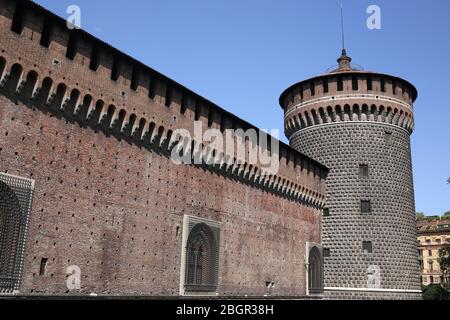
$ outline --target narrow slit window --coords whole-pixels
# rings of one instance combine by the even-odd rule
[[[371,90],[369,91],[373,90],[373,86],[372,79],[369,75],[367,78],[367,90]]]
[[[99,63],[99,50],[97,47],[93,47],[92,52],[91,51],[90,63],[89,68],[94,71],[97,71]]]
[[[358,80],[356,76],[353,76],[352,79],[352,90],[358,90]]]
[[[116,81],[118,80],[119,76],[119,61],[117,57],[114,57],[113,64],[111,72],[111,80]]]
[[[169,86],[167,86],[166,92],[165,105],[166,107],[170,107],[170,106],[172,102],[173,89]]]
[[[385,142],[387,145],[391,145],[392,141],[392,132],[386,131],[384,136],[385,138]]]
[[[139,70],[137,66],[134,66],[133,69],[132,73],[131,82],[130,86],[132,90],[136,91],[138,87],[139,74]]]
[[[385,92],[386,90],[386,83],[384,79],[381,79],[380,82],[381,92]]]
[[[343,91],[343,78],[341,77],[337,77],[337,90],[339,91]]]
[[[323,91],[324,93],[328,93],[329,92],[328,79],[323,79]]]
[[[46,273],[47,266],[48,260],[48,258],[42,258],[41,261],[39,271],[39,275],[45,275]]]
[[[315,85],[313,81],[311,81],[310,84],[310,90],[311,96],[314,96],[315,94]]]

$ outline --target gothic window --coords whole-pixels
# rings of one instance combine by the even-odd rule
[[[319,250],[315,245],[310,250],[308,260],[308,288],[310,293],[318,293],[323,292],[323,266],[321,254]]]
[[[218,243],[215,235],[212,229],[205,223],[197,223],[192,229],[189,234],[186,247],[186,266],[185,289],[187,291],[215,291],[217,287],[218,254]]]
[[[0,174],[0,292],[12,292],[19,289],[23,262],[23,257],[28,217],[30,211],[33,185],[32,181],[2,174]]]

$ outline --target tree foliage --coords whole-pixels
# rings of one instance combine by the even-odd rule
[[[435,284],[431,284],[422,288],[423,295],[423,299],[426,300],[449,300],[450,298],[450,293],[445,289],[439,285]]]
[[[416,218],[419,219],[424,219],[425,218],[425,214],[422,212],[416,212]]]
[[[440,266],[440,268],[443,273],[444,278],[445,286],[448,287],[450,286],[450,242],[447,242],[440,248],[438,253],[439,257],[438,259]]]

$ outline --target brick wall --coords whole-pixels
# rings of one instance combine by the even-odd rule
[[[258,166],[236,163],[229,166],[175,165],[168,157],[172,143],[171,132],[178,128],[192,129],[194,120],[202,121],[203,128],[255,128],[180,85],[93,37],[80,31],[74,56],[66,57],[68,44],[73,39],[63,20],[29,2],[22,7],[23,29],[20,33],[10,31],[14,16],[17,20],[16,1],[0,0],[0,124],[0,171],[36,180],[21,290],[22,294],[71,294],[95,292],[101,294],[177,295],[179,291],[183,215],[192,215],[220,222],[221,230],[219,256],[219,295],[264,295],[305,296],[305,242],[320,242],[320,214],[325,194],[326,167],[281,143],[279,173],[265,177]],[[66,267],[77,264],[81,269],[81,291],[68,291],[66,284]],[[96,71],[89,68],[94,51],[99,56]],[[50,46],[41,45],[42,33],[49,31]],[[39,275],[41,258],[48,258],[45,274]],[[265,289],[266,281],[274,281],[275,287],[269,291]]]

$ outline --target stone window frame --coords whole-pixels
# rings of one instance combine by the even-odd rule
[[[3,224],[4,227],[15,227],[16,232],[12,234],[8,230],[5,234],[11,237],[3,236],[0,242],[0,251],[4,241],[9,242],[8,247],[12,245],[11,250],[13,250],[9,256],[14,256],[12,260],[0,262],[0,273],[5,277],[0,279],[0,293],[18,294],[22,281],[26,244],[32,205],[33,195],[35,187],[35,182],[34,180],[5,173],[0,173],[0,183],[3,191],[9,194],[9,200],[16,203],[17,212],[12,212],[13,215],[20,215],[20,217],[11,216],[14,220],[12,225]],[[0,198],[0,204],[4,205],[7,203],[2,203]]]
[[[305,254],[306,275],[305,275],[307,295],[322,295],[324,291],[324,262],[323,249],[321,245],[316,243],[311,242],[307,242],[306,245],[306,256]]]
[[[182,242],[180,277],[180,295],[184,295],[215,296],[219,287],[219,260],[220,238],[220,225],[218,222],[194,216],[184,215],[183,219]],[[193,241],[199,240],[199,236],[204,243],[205,247],[203,247],[206,252],[202,261],[202,271],[200,284],[188,280],[191,279],[190,273],[192,270],[192,256],[189,251],[192,250]]]

